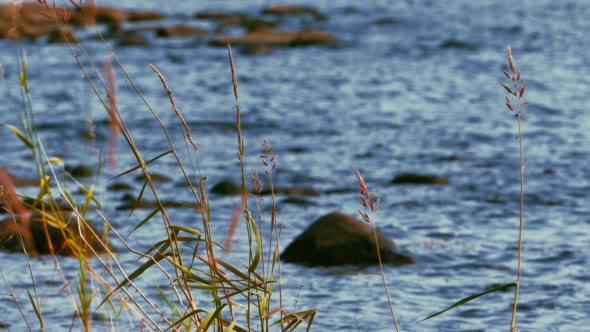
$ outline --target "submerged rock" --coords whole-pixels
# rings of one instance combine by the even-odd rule
[[[242,36],[231,36],[212,39],[209,44],[213,46],[227,46],[228,43],[234,46],[288,46],[327,45],[332,45],[336,43],[336,37],[329,33],[310,30],[304,30],[292,32],[283,31],[261,30],[255,30],[257,31],[250,32]]]
[[[374,265],[379,263],[377,252],[377,247],[372,227],[366,223],[344,214],[335,212],[324,216],[317,220],[292,242],[288,246],[281,255],[281,261],[288,262],[309,266],[331,266],[354,265]],[[394,252],[394,243],[377,230],[377,239],[382,262],[386,264],[416,264],[415,260],[409,256]]]
[[[10,38],[11,39],[23,37],[28,38],[35,38],[48,35],[53,33],[51,42],[63,42],[63,40],[58,38],[55,34],[57,29],[55,19],[61,22],[67,22],[70,27],[81,27],[88,24],[96,23],[122,27],[124,22],[129,21],[135,22],[161,20],[165,18],[163,14],[152,12],[127,12],[123,10],[115,8],[97,6],[93,7],[87,7],[83,10],[77,6],[70,6],[66,7],[58,6],[54,8],[52,4],[44,4],[40,2],[25,2],[17,4],[4,4],[0,5],[0,39]],[[17,17],[13,17],[16,13]]]
[[[12,179],[4,169],[0,168],[0,210],[8,212],[11,216],[0,222],[0,248],[13,252],[21,252],[26,251],[29,255],[34,256],[45,254],[53,254],[66,256],[91,255],[105,252],[108,248],[103,236],[91,223],[81,222],[77,215],[63,210],[48,202],[42,202],[35,199],[31,201],[23,201],[16,193]]]
[[[101,233],[91,223],[80,223],[75,215],[58,213],[57,217],[67,226],[60,229],[50,218],[56,216],[44,217],[38,214],[34,214],[26,220],[22,217],[10,218],[6,219],[0,223],[0,248],[12,252],[23,252],[23,247],[26,248],[28,254],[33,256],[50,254],[54,254],[64,256],[77,256],[79,252],[77,248],[81,248],[85,255],[92,256],[92,251],[89,249],[84,249],[88,244],[97,253],[104,253],[106,249],[103,243],[106,243]]]
[[[209,34],[210,33],[206,30],[188,25],[180,25],[166,26],[160,27],[155,30],[156,36],[161,37],[173,38],[176,37],[187,37],[200,36]]]
[[[472,51],[477,50],[477,45],[472,44],[462,41],[453,39],[449,39],[442,42],[439,47],[442,49],[460,49]]]
[[[282,16],[287,15],[310,15],[318,19],[325,19],[325,16],[316,9],[311,7],[291,5],[276,5],[267,7],[262,10],[262,14],[273,15],[278,15]]]
[[[211,190],[212,193],[220,195],[240,195],[242,192],[241,185],[235,183],[230,180],[226,179],[222,180],[214,186]]]
[[[389,183],[398,185],[403,184],[426,185],[444,185],[449,184],[448,178],[443,177],[435,175],[423,174],[405,173],[403,174],[399,174]]]
[[[269,195],[273,192],[276,195],[303,196],[320,196],[320,192],[312,188],[304,187],[279,187],[275,188],[271,191],[269,188],[264,190],[259,194],[264,195]],[[242,189],[241,184],[235,183],[230,180],[224,179],[215,185],[211,190],[212,193],[220,195],[242,195]],[[255,191],[249,192],[255,196],[259,193]]]

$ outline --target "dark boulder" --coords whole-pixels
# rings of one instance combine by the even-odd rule
[[[449,183],[448,178],[443,177],[435,175],[423,174],[406,173],[402,174],[399,174],[389,183],[397,185],[411,184],[416,185],[445,185]]]
[[[69,166],[65,165],[65,170],[71,175],[76,178],[88,178],[93,176],[93,169],[89,166],[80,165],[78,166]]]
[[[294,240],[280,255],[283,262],[289,262],[309,266],[375,265],[379,263],[374,235],[372,227],[368,224],[345,214],[335,212],[324,216],[316,221]],[[384,264],[416,264],[415,260],[407,255],[399,254],[394,251],[394,243],[377,230],[377,237],[381,259]]]
[[[87,256],[92,256],[92,251],[89,246],[97,253],[103,253],[106,251],[104,238],[98,230],[90,223],[80,223],[74,214],[59,214],[44,217],[38,214],[33,214],[30,218],[12,217],[0,222],[0,248],[12,252],[23,252],[23,246],[31,256],[54,254],[64,256],[76,256],[81,253]],[[60,228],[57,224],[65,226]]]
[[[269,195],[273,193],[276,195],[299,196],[320,196],[320,192],[312,188],[304,187],[280,187],[274,188],[272,192],[269,189],[264,190],[259,194],[264,195]],[[211,190],[212,193],[220,195],[224,195],[228,196],[233,195],[242,195],[242,189],[241,184],[235,183],[230,180],[224,179],[215,185]],[[255,195],[259,192],[253,191],[252,190],[251,194]]]
[[[320,196],[320,192],[312,188],[302,187],[286,187],[282,188],[280,187],[278,188],[274,188],[274,194],[278,195],[299,196]],[[261,194],[264,195],[270,195],[272,192],[269,190],[263,190]]]
[[[241,185],[235,183],[230,180],[226,179],[222,180],[214,186],[211,190],[212,193],[220,195],[239,195],[243,192],[242,191]]]
[[[440,44],[440,49],[459,49],[472,51],[477,50],[477,45],[472,44],[462,41],[453,39],[449,39],[444,41]]]
[[[161,37],[169,38],[180,37],[189,37],[207,35],[209,32],[206,30],[188,25],[184,25],[180,25],[166,26],[160,27],[155,30],[156,36]]]
[[[303,6],[281,5],[276,5],[272,6],[263,9],[261,14],[270,15],[289,16],[298,15],[310,15],[319,20],[323,20],[327,17],[314,8],[310,7]]]
[[[142,12],[132,11],[127,13],[127,20],[130,22],[156,21],[163,20],[167,18],[164,14],[156,12]]]

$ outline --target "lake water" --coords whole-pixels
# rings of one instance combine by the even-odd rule
[[[253,56],[233,51],[239,85],[248,177],[253,169],[263,170],[259,157],[262,140],[266,138],[279,158],[274,180],[277,187],[311,187],[322,195],[304,198],[305,204],[279,203],[279,219],[283,221],[282,248],[318,217],[335,210],[358,216],[358,192],[355,170],[360,169],[369,189],[375,189],[381,202],[375,221],[378,227],[418,261],[416,266],[386,267],[385,271],[402,331],[509,331],[513,292],[493,293],[426,322],[415,323],[469,295],[515,280],[518,236],[519,180],[517,122],[504,105],[503,69],[507,69],[506,46],[510,46],[527,83],[526,99],[530,102],[522,114],[526,160],[523,271],[517,325],[521,331],[587,331],[590,324],[590,207],[590,122],[587,97],[590,86],[590,20],[590,1],[518,1],[376,1],[365,4],[341,1],[317,1],[312,3],[327,19],[311,23],[315,29],[331,32],[339,38],[337,47],[276,48],[272,53]],[[154,40],[151,46],[114,48],[120,60],[182,148],[182,133],[157,76],[146,66],[150,62],[163,73],[199,147],[199,166],[208,179],[208,189],[223,179],[239,180],[233,92],[226,50],[191,38],[175,40]],[[49,45],[42,40],[21,44],[27,55],[32,104],[42,143],[48,155],[59,155],[70,165],[97,166],[97,147],[103,154],[107,146],[106,115],[83,76],[70,50],[64,45]],[[312,331],[386,331],[394,329],[378,269],[313,269],[283,264],[284,305],[320,309]],[[161,129],[119,70],[118,77],[119,107],[145,160],[170,149]],[[2,281],[0,289],[0,321],[16,332],[27,328],[5,285],[18,295],[28,317],[34,321],[25,290],[33,288],[24,256],[0,252]],[[50,257],[31,261],[44,306],[47,331],[69,329],[73,308]],[[102,1],[100,5],[165,12],[172,21],[203,25],[190,17],[199,10],[220,9],[256,14],[273,1],[226,1],[223,8],[216,1],[182,2],[166,5],[157,0],[127,1]],[[110,177],[136,165],[123,139],[118,142],[116,169],[106,169],[98,185],[104,205],[103,214],[125,235],[149,213],[116,210],[123,193],[104,190]],[[0,61],[6,77],[0,81],[1,123],[19,125],[22,110],[15,42],[0,40]],[[0,129],[1,166],[20,176],[32,176],[34,168],[30,154],[8,129]],[[151,166],[155,173],[167,175],[172,181],[158,185],[164,199],[184,200],[175,161],[169,156]],[[238,198],[212,195],[213,232],[222,241]],[[389,184],[395,175],[409,173],[444,175],[451,183],[443,186],[396,186]],[[140,252],[163,237],[162,225],[150,223],[127,239]],[[198,227],[199,217],[178,209],[169,210],[174,222]],[[92,60],[99,62],[108,54],[100,43],[87,41]],[[160,300],[154,285],[164,286],[167,280],[142,280],[150,299]],[[87,118],[97,125],[98,143],[83,139]],[[245,229],[240,230],[233,250],[239,255],[246,251]],[[65,259],[63,268],[68,279],[78,275],[76,261]],[[132,271],[137,256],[120,254],[122,264]],[[131,176],[124,178],[137,196],[142,184]],[[21,193],[35,195],[35,188],[23,188]],[[463,161],[446,161],[451,156],[459,156]]]

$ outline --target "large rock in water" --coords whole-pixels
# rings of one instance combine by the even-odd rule
[[[289,262],[309,266],[371,265],[379,263],[373,231],[371,225],[344,214],[335,212],[324,216],[317,220],[292,242],[281,254],[282,262]],[[394,243],[377,230],[377,236],[381,258],[383,264],[416,264],[415,260],[407,255],[399,254],[394,251]]]

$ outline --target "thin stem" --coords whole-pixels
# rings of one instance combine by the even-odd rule
[[[389,306],[391,314],[393,318],[394,324],[397,332],[399,332],[399,328],[392,301],[386,280],[385,273],[381,257],[376,228],[374,224],[372,224],[373,232],[377,248],[377,254],[382,280]]]
[[[520,154],[520,199],[519,220],[520,218],[519,229],[518,254],[517,259],[517,276],[515,294],[514,298],[510,332],[515,331],[515,323],[518,299],[519,295],[521,275],[522,273],[522,250],[523,234],[524,212],[524,171],[525,167],[524,162],[523,143],[522,136],[522,125],[521,120],[519,115],[518,117],[519,146]]]
[[[381,277],[382,277],[383,284],[391,313],[396,331],[399,332],[399,328],[393,305],[386,281],[384,269],[380,252],[380,249],[376,227],[373,221],[374,214],[378,211],[379,199],[375,199],[375,191],[369,192],[359,170],[357,170],[356,175],[359,183],[360,193],[360,204],[367,209],[369,213],[359,210],[360,215],[362,216],[363,220],[371,225],[376,246],[377,256],[379,264]]]

